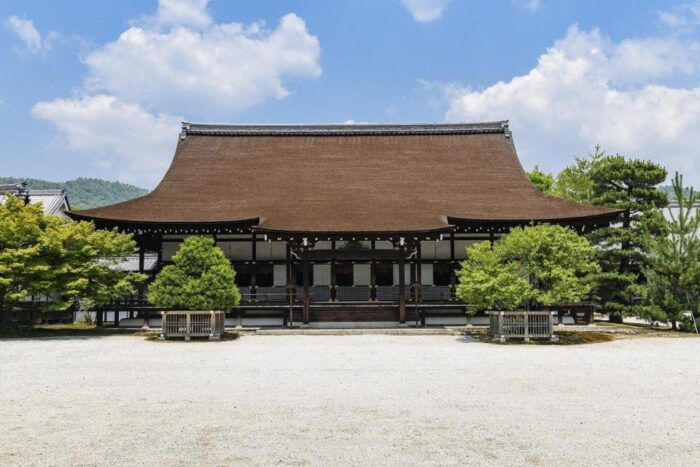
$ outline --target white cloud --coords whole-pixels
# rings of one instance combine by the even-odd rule
[[[206,9],[208,0],[160,0],[156,19],[161,25],[180,26],[187,26],[201,28],[206,28],[211,24],[212,20]]]
[[[452,0],[401,0],[403,4],[408,10],[414,20],[423,23],[431,22],[441,18],[447,5]]]
[[[512,0],[512,3],[531,13],[533,13],[539,10],[541,6],[541,0]]]
[[[317,38],[309,34],[303,20],[294,14],[288,14],[282,18],[276,30],[265,30],[259,23],[247,26],[236,23],[213,25],[202,32],[177,26],[164,32],[133,27],[122,33],[117,41],[110,43],[88,55],[85,60],[90,70],[86,86],[93,91],[111,93],[127,101],[137,102],[169,112],[192,112],[204,114],[213,110],[239,112],[270,98],[282,99],[289,93],[282,81],[287,77],[316,77],[322,72],[319,64],[320,46]]]
[[[157,15],[137,19],[115,40],[87,54],[84,61],[88,68],[88,73],[78,98],[62,99],[37,104],[33,112],[36,117],[52,121],[72,147],[86,150],[98,147],[113,160],[124,162],[121,176],[127,181],[146,181],[149,185],[159,180],[163,172],[157,170],[144,173],[128,154],[139,154],[138,144],[146,144],[148,149],[140,152],[139,161],[161,168],[171,157],[179,120],[171,115],[181,115],[188,119],[219,119],[242,111],[270,99],[282,99],[290,93],[284,80],[294,77],[312,78],[321,75],[319,40],[309,33],[303,20],[295,14],[284,15],[274,29],[266,28],[264,24],[214,23],[207,11],[207,0],[160,0]],[[123,142],[140,126],[147,128],[134,136],[134,144]],[[159,144],[149,144],[140,137],[150,132]],[[129,125],[126,119],[135,119],[138,125]],[[172,139],[166,144],[165,137]]]
[[[663,26],[675,33],[687,33],[692,31],[700,25],[700,3],[697,2],[693,3],[688,3],[677,6],[669,10],[658,11],[658,18],[662,26]]]
[[[41,35],[31,20],[23,19],[17,16],[13,15],[7,19],[6,23],[7,27],[15,33],[23,42],[27,50],[33,53],[38,53],[42,51],[42,40]]]
[[[118,179],[150,185],[162,175],[167,168],[177,142],[180,119],[164,114],[155,115],[146,111],[136,104],[128,104],[120,101],[113,96],[103,95],[96,95],[72,99],[60,99],[36,104],[31,112],[35,117],[52,121],[63,136],[68,146],[74,149],[91,153],[95,158],[94,162],[101,168],[110,168]]]
[[[665,165],[670,172],[680,170],[690,182],[700,183],[700,163],[696,142],[700,137],[700,87],[675,87],[658,83],[659,79],[669,79],[682,75],[697,77],[698,44],[671,38],[629,39],[615,43],[595,29],[586,33],[573,25],[565,36],[540,56],[536,66],[526,74],[479,90],[455,87],[446,88],[451,98],[446,120],[465,121],[510,119],[519,151],[526,166],[539,164],[550,170],[558,170],[570,162],[573,154],[584,154],[598,142],[609,151],[636,157],[649,158]]]

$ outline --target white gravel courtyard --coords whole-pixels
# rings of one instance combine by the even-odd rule
[[[414,465],[418,464],[533,465],[699,465],[700,456],[700,338],[643,338],[576,346],[502,346],[475,342],[452,336],[408,336],[360,335],[356,336],[250,336],[226,342],[152,342],[133,336],[0,340],[0,465]]]

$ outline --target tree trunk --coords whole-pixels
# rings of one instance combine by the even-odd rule
[[[671,322],[672,330],[678,330],[676,319],[674,318],[675,319],[671,319]]]
[[[609,316],[609,322],[618,324],[622,324],[623,322],[623,317],[621,313],[610,313]]]

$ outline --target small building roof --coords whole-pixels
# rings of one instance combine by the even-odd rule
[[[519,161],[507,121],[470,124],[308,125],[216,125],[184,123],[172,164],[157,188],[146,196],[117,204],[72,213],[72,217],[116,224],[200,224],[250,222],[258,231],[340,233],[423,232],[449,230],[456,223],[494,223],[567,222],[579,224],[607,223],[618,215],[619,211],[585,205],[543,194],[528,179]]]
[[[64,189],[45,189],[41,190],[35,189],[27,189],[25,184],[21,183],[13,185],[0,185],[0,202],[2,202],[6,193],[9,193],[15,196],[28,197],[30,204],[36,204],[41,203],[45,214],[66,217],[70,207],[66,193]]]

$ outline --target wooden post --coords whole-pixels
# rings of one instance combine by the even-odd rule
[[[451,290],[450,297],[453,301],[455,299],[456,289],[456,273],[455,250],[455,241],[454,230],[450,234],[450,282]]]
[[[140,238],[138,242],[139,248],[139,273],[143,274],[145,271],[145,250],[144,239]],[[145,293],[145,288],[142,282],[138,287],[138,298],[141,303],[144,299]]]
[[[308,249],[308,245],[303,248],[303,303],[303,322],[306,326],[309,322],[309,270]]]
[[[335,259],[331,258],[330,267],[330,272],[331,276],[330,278],[331,286],[330,295],[331,301],[336,301],[337,297],[336,287],[337,283],[336,270],[336,264]],[[336,241],[332,239],[331,244],[331,250],[335,252],[336,246]]]
[[[256,233],[253,233],[251,237],[252,241],[251,269],[251,301],[257,301],[256,292],[256,287],[257,275],[256,277],[257,269],[256,263],[257,255],[257,238]]]
[[[495,240],[495,235],[493,231],[492,230],[489,234],[489,240],[491,249],[493,249],[494,244]]]
[[[399,319],[400,323],[405,323],[406,319],[406,313],[405,284],[405,248],[402,244],[399,248]]]
[[[528,313],[524,313],[523,319],[524,325],[524,339],[525,343],[530,341],[529,332],[529,315]],[[551,320],[551,315],[550,318]]]
[[[287,300],[289,307],[289,314],[287,322],[288,326],[293,326],[293,299],[294,301],[293,293],[294,289],[292,281],[291,249],[289,242],[287,240],[286,245],[286,255],[285,259],[286,263],[286,279],[285,283],[286,283]]]
[[[417,245],[416,254],[416,279],[418,294],[417,301],[420,301],[422,294],[422,255],[421,242],[419,241]]]
[[[376,273],[377,263],[375,259],[370,260],[370,300],[376,301]]]

